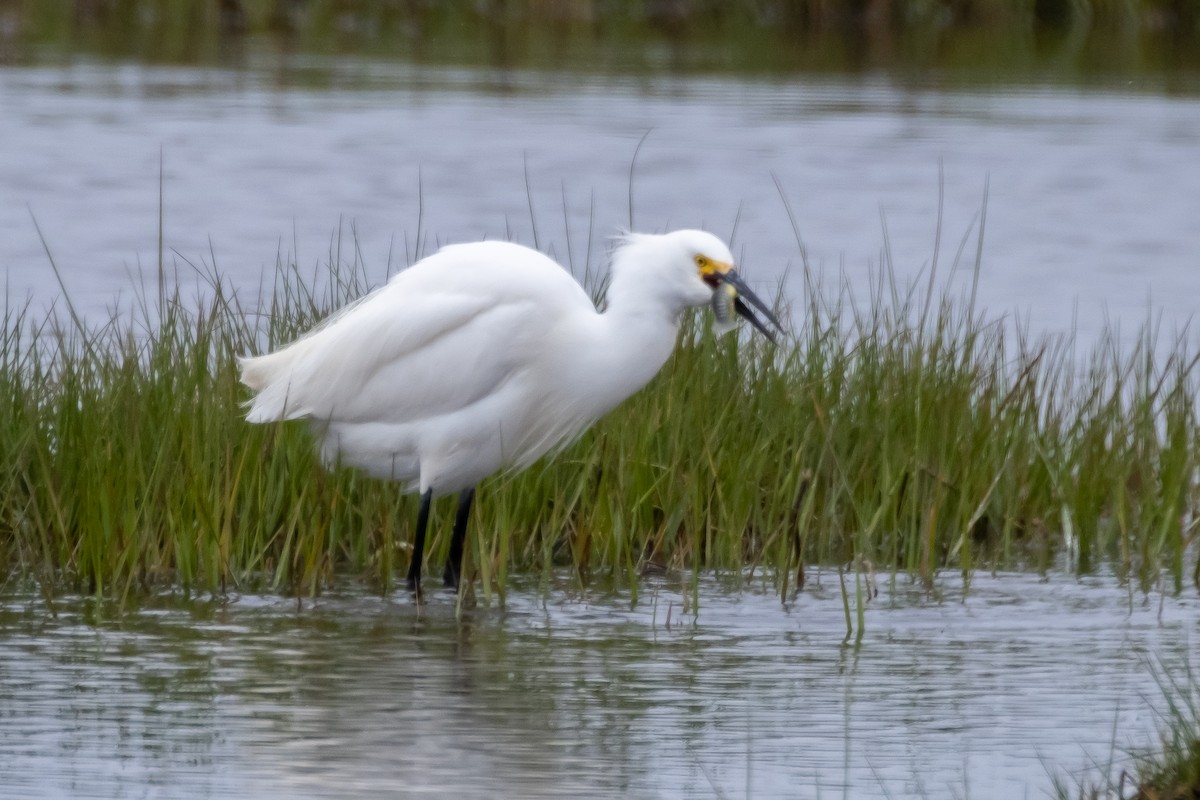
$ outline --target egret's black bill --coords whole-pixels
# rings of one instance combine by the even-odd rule
[[[755,313],[755,308],[773,325],[777,331],[782,332],[784,328],[769,306],[760,299],[748,286],[735,271],[731,270],[721,276],[722,280],[733,286],[737,291],[738,295],[734,300],[734,308],[736,313],[747,320],[773,344],[777,343],[776,334]]]

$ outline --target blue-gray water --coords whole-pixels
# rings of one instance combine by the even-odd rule
[[[158,248],[160,156],[162,161],[164,246],[169,266],[216,261],[219,269],[251,295],[280,252],[309,269],[328,257],[334,232],[342,226],[347,259],[352,231],[374,276],[413,258],[420,233],[427,251],[439,241],[508,236],[532,244],[531,197],[540,245],[576,266],[603,264],[605,239],[629,222],[630,167],[638,140],[649,131],[633,172],[634,227],[706,226],[726,236],[739,218],[735,247],[751,277],[766,285],[802,259],[772,176],[776,176],[791,202],[811,266],[835,285],[842,270],[865,299],[871,265],[881,261],[885,240],[902,281],[922,273],[933,257],[941,172],[946,190],[939,272],[945,278],[965,235],[961,265],[973,264],[977,241],[969,235],[989,187],[980,298],[992,314],[1020,313],[1039,331],[1078,327],[1085,340],[1101,329],[1106,315],[1130,327],[1160,313],[1170,328],[1191,318],[1200,282],[1200,98],[1064,89],[945,91],[879,77],[760,80],[670,77],[622,78],[422,67],[348,59],[319,67],[334,70],[327,89],[281,87],[270,69],[160,68],[96,64],[0,69],[0,260],[13,299],[32,292],[41,308],[59,292],[31,218],[37,219],[78,306],[98,312],[128,285],[127,271],[154,270]]]
[[[670,77],[621,78],[418,67],[345,59],[332,66],[326,89],[277,84],[270,71],[106,65],[82,59],[65,66],[0,69],[0,257],[11,306],[30,294],[40,309],[59,293],[32,219],[36,218],[78,307],[95,316],[119,293],[129,303],[129,272],[154,270],[158,251],[160,157],[167,266],[211,263],[250,296],[281,251],[308,269],[327,258],[336,229],[355,237],[374,276],[443,241],[508,236],[532,244],[531,201],[540,245],[580,268],[602,264],[605,238],[629,222],[630,165],[637,142],[649,131],[633,174],[635,228],[701,225],[727,235],[737,219],[736,248],[751,278],[766,284],[802,258],[772,176],[789,197],[811,267],[835,284],[841,271],[863,298],[886,238],[901,279],[917,275],[932,259],[941,172],[945,189],[943,278],[989,191],[979,299],[993,314],[1028,313],[1036,331],[1077,327],[1091,337],[1109,315],[1127,329],[1154,313],[1173,326],[1191,318],[1200,284],[1200,100],[1147,93],[1053,89],[946,91],[876,77],[770,80]],[[1041,797],[1054,770],[1087,775],[1125,743],[1153,744],[1163,700],[1152,665],[1177,672],[1195,655],[1196,596],[1144,599],[1105,578],[978,576],[964,601],[947,575],[940,600],[900,582],[870,606],[862,648],[843,648],[842,602],[829,575],[786,610],[772,596],[701,581],[701,614],[693,620],[676,586],[650,584],[633,610],[627,599],[515,585],[506,611],[486,607],[457,620],[445,596],[419,611],[403,595],[384,600],[351,592],[310,603],[247,596],[228,603],[154,602],[112,618],[79,600],[52,617],[37,598],[8,599],[0,609],[0,797],[202,797],[556,796]],[[973,264],[976,239],[966,239],[962,261]]]
[[[787,609],[772,594],[701,580],[699,615],[693,616],[677,584],[649,581],[632,609],[628,597],[571,592],[569,579],[542,595],[533,584],[516,583],[505,610],[484,607],[455,618],[453,599],[441,594],[420,609],[401,594],[385,599],[351,593],[298,604],[284,598],[241,597],[225,603],[162,600],[108,619],[85,602],[68,602],[54,619],[36,597],[7,601],[0,609],[0,796],[31,798],[355,798],[409,796],[500,797],[646,797],[1009,798],[1046,796],[1053,775],[1098,777],[1114,756],[1114,772],[1130,765],[1124,746],[1153,746],[1165,700],[1153,672],[1179,677],[1196,655],[1196,599],[1131,596],[1109,578],[978,576],[964,599],[955,575],[940,576],[936,598],[902,579],[869,605],[861,647],[843,646],[844,616],[835,574],[825,573]]]

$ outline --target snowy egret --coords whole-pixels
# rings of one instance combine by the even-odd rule
[[[304,419],[314,427],[325,464],[345,464],[420,492],[420,505],[408,577],[409,588],[419,593],[425,537],[433,494],[460,493],[444,580],[448,587],[458,586],[466,528],[477,482],[502,468],[523,469],[551,450],[564,446],[645,384],[660,370],[675,346],[681,311],[711,303],[721,325],[731,325],[730,308],[774,341],[766,322],[781,330],[778,318],[738,277],[729,248],[716,235],[694,229],[662,234],[627,234],[615,249],[603,312],[565,269],[538,251],[508,242],[483,242],[448,246],[394,276],[387,284],[336,313],[307,334],[271,354],[240,358],[241,380],[254,392],[246,419],[252,423]]]

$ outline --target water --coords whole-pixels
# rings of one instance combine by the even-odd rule
[[[977,578],[964,599],[953,576],[942,576],[940,599],[900,581],[870,605],[862,647],[843,647],[844,623],[835,575],[826,574],[786,609],[772,595],[701,581],[699,615],[692,616],[675,584],[650,581],[632,609],[628,597],[569,593],[569,580],[545,594],[518,582],[505,609],[477,608],[456,621],[452,599],[439,595],[421,609],[399,594],[385,599],[349,593],[302,604],[280,598],[242,597],[226,603],[163,600],[108,618],[84,601],[66,603],[54,619],[36,598],[9,600],[0,609],[0,794],[11,798],[187,797],[192,798],[441,796],[822,797],[1039,797],[1055,775],[1097,775],[1115,754],[1117,770],[1130,764],[1121,747],[1153,745],[1164,697],[1151,672],[1160,668],[1178,676],[1195,655],[1196,600],[1131,597],[1112,580],[1008,574]]]
[[[1200,278],[1200,98],[1062,88],[943,90],[881,76],[749,80],[717,77],[592,77],[531,71],[420,67],[351,59],[312,65],[327,75],[325,88],[295,88],[267,65],[240,70],[109,65],[83,59],[64,66],[0,69],[0,264],[7,275],[11,303],[31,295],[44,308],[60,291],[32,220],[36,218],[78,306],[99,316],[139,269],[154,272],[158,248],[160,158],[165,255],[174,269],[212,262],[251,296],[282,252],[308,270],[328,257],[339,229],[346,260],[355,238],[375,280],[443,241],[507,236],[528,243],[536,242],[577,268],[602,265],[606,239],[629,222],[630,166],[639,140],[649,131],[633,172],[634,227],[704,226],[728,236],[737,218],[736,249],[752,279],[765,289],[802,258],[772,177],[776,176],[791,201],[810,264],[833,285],[843,271],[863,298],[886,241],[902,281],[924,273],[933,257],[940,179],[946,191],[940,273],[945,278],[965,236],[957,285],[967,284],[976,246],[974,222],[988,193],[980,299],[993,315],[1017,313],[1039,332],[1078,328],[1085,341],[1102,328],[1106,316],[1130,327],[1160,313],[1168,331],[1191,318]]]
[[[352,235],[376,280],[443,241],[506,236],[547,248],[579,270],[603,264],[605,237],[629,223],[630,161],[644,134],[631,188],[637,229],[700,225],[730,234],[751,278],[763,288],[802,259],[772,175],[790,198],[810,265],[834,284],[842,272],[863,298],[886,239],[902,280],[920,274],[932,258],[940,183],[945,189],[942,278],[965,235],[964,264],[974,262],[973,223],[989,190],[980,301],[995,314],[1016,312],[1047,332],[1076,326],[1086,340],[1110,318],[1128,327],[1154,312],[1170,326],[1189,320],[1200,287],[1200,99],[1141,92],[987,88],[946,90],[878,75],[821,78],[607,77],[481,68],[421,67],[351,58],[293,64],[322,76],[303,88],[252,59],[245,69],[151,67],[90,61],[0,69],[0,257],[10,302],[49,306],[60,292],[32,220],[37,219],[77,307],[96,317],[119,295],[129,304],[129,273],[155,270],[161,202],[165,259],[183,275],[212,262],[248,296],[281,253],[308,269],[328,258],[340,229],[347,259]],[[1153,744],[1163,699],[1151,665],[1177,672],[1194,657],[1195,597],[1144,600],[1107,578],[978,576],[965,600],[946,575],[940,600],[901,582],[871,606],[862,648],[845,647],[841,599],[828,576],[787,609],[770,596],[702,581],[700,617],[689,614],[675,585],[649,582],[635,608],[624,598],[514,585],[507,608],[474,610],[459,621],[445,596],[418,610],[406,598],[337,594],[312,603],[248,596],[223,604],[162,599],[114,617],[85,601],[65,602],[55,618],[35,598],[8,598],[0,609],[0,797],[181,797],[556,796],[1041,797],[1054,770],[1083,775],[1126,743]]]

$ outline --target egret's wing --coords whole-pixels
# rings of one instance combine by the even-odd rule
[[[258,391],[247,416],[251,422],[303,418],[346,422],[415,421],[465,408],[494,392],[533,362],[561,314],[595,311],[580,286],[551,260],[523,248],[494,245],[450,247],[400,275],[337,319],[274,354],[243,361],[243,380]],[[481,257],[500,258],[481,269]]]

